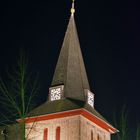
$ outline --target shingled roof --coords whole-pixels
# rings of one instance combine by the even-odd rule
[[[53,113],[57,113],[65,111],[69,111],[77,109],[84,109],[88,111],[94,115],[95,116],[108,123],[106,119],[98,112],[95,110],[96,109],[92,107],[88,104],[84,102],[79,100],[69,99],[64,99],[62,100],[57,100],[52,102],[50,101],[46,102],[38,107],[36,108],[28,114],[28,117],[34,117],[38,116],[51,114]]]
[[[84,89],[89,89],[89,85],[85,68],[81,51],[78,37],[75,23],[74,16],[71,16],[65,36],[61,51],[59,57],[57,64],[51,86],[59,85],[63,84],[64,86],[65,91],[64,95],[69,98],[76,99],[84,101],[85,99],[84,93]]]

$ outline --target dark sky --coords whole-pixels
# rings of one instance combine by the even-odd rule
[[[106,1],[102,0],[98,1],[90,0],[76,0],[76,11],[75,18],[81,45],[91,89],[95,94],[95,106],[98,111],[108,119],[112,121],[114,111],[118,114],[121,109],[124,103],[129,111],[129,118],[132,123],[135,123],[140,117],[140,56],[140,10],[137,1],[123,0],[112,1],[110,0]],[[40,77],[41,89],[39,94],[38,103],[45,101],[53,74],[66,29],[70,15],[71,0],[35,0],[33,1],[13,1],[1,3],[0,22],[0,75],[3,75],[6,69],[12,65],[16,64],[20,48],[24,48],[28,53],[31,71],[40,73]]]

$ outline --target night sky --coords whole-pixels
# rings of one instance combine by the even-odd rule
[[[90,0],[76,0],[76,8],[75,19],[76,23],[86,68],[89,81],[91,87],[91,91],[95,93],[95,108],[108,120],[112,123],[114,111],[118,114],[124,104],[128,110],[129,114],[129,118],[131,125],[135,125],[138,120],[140,123],[140,54],[140,10],[135,0],[120,0],[114,1],[108,0],[104,1],[102,0],[98,1]],[[39,81],[41,86],[37,103],[40,104],[46,100],[48,93],[48,89],[50,85],[64,36],[70,15],[71,0],[35,0],[33,1],[16,1],[4,2],[0,4],[1,8],[0,17],[0,75],[3,76],[7,68],[9,69],[14,65],[16,65],[20,48],[24,48],[26,50],[30,64],[29,67],[31,72],[35,73],[35,72],[39,73]]]

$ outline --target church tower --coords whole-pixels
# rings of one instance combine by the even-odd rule
[[[74,0],[73,0],[70,19],[68,25],[59,57],[56,67],[51,85],[49,89],[49,94],[48,99],[45,103],[31,111],[26,119],[26,135],[28,135],[28,140],[110,140],[110,135],[117,132],[117,129],[111,125],[95,110],[94,103],[94,94],[90,90],[90,88],[85,68],[79,42],[74,16],[75,9],[74,8]]]

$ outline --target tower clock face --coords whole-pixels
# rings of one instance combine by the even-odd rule
[[[93,92],[92,94],[89,90],[87,96],[88,96],[87,99],[88,104],[92,106],[93,108],[94,104],[94,97]]]
[[[63,94],[64,89],[64,85],[58,85],[60,86],[50,87],[49,90],[49,100],[52,101],[59,100],[63,98],[64,97]]]
[[[61,88],[59,87],[57,88],[51,89],[50,93],[51,91],[50,95],[51,93],[51,101],[57,100],[61,99]]]

